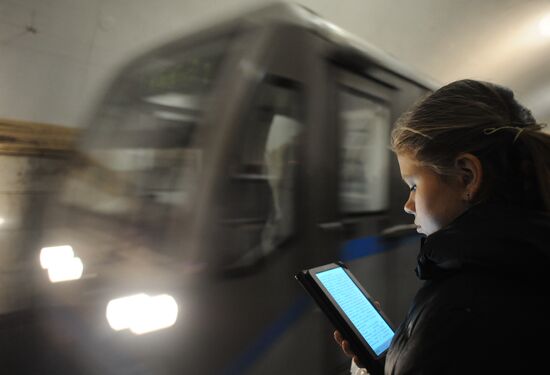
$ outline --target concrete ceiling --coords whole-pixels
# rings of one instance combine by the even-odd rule
[[[81,115],[101,86],[120,63],[124,62],[136,52],[156,43],[239,14],[249,8],[268,4],[269,0],[0,0],[0,117],[80,126]],[[296,0],[331,22],[380,48],[420,73],[442,83],[463,78],[483,79],[508,86],[514,90],[521,102],[532,109],[539,122],[550,122],[550,37],[542,38],[537,29],[539,21],[546,15],[550,15],[550,0]],[[28,33],[29,19],[34,19],[38,33]],[[57,95],[51,95],[53,86]]]

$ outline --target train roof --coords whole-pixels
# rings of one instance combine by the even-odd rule
[[[378,47],[350,33],[325,19],[305,6],[291,2],[276,2],[271,4],[249,12],[237,18],[238,20],[261,24],[285,24],[292,25],[309,30],[315,34],[342,48],[353,52],[385,70],[390,71],[402,77],[421,85],[430,90],[434,90],[441,86],[439,82],[427,76],[408,67],[389,54]]]

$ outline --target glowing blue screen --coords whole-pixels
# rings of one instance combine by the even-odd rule
[[[348,275],[342,268],[338,267],[330,270],[315,274],[336,302],[373,350],[377,356],[388,348],[394,335],[393,330],[380,315],[376,309]]]

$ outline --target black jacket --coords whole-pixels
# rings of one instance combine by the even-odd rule
[[[550,291],[550,214],[496,205],[480,204],[471,208],[445,228],[425,238],[418,257],[417,275],[426,282],[416,296],[405,320],[398,329],[386,357],[385,374],[532,374],[550,372]]]

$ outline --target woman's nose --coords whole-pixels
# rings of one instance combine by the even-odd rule
[[[410,195],[404,206],[404,211],[408,214],[415,215],[415,204],[413,199],[412,199]]]

